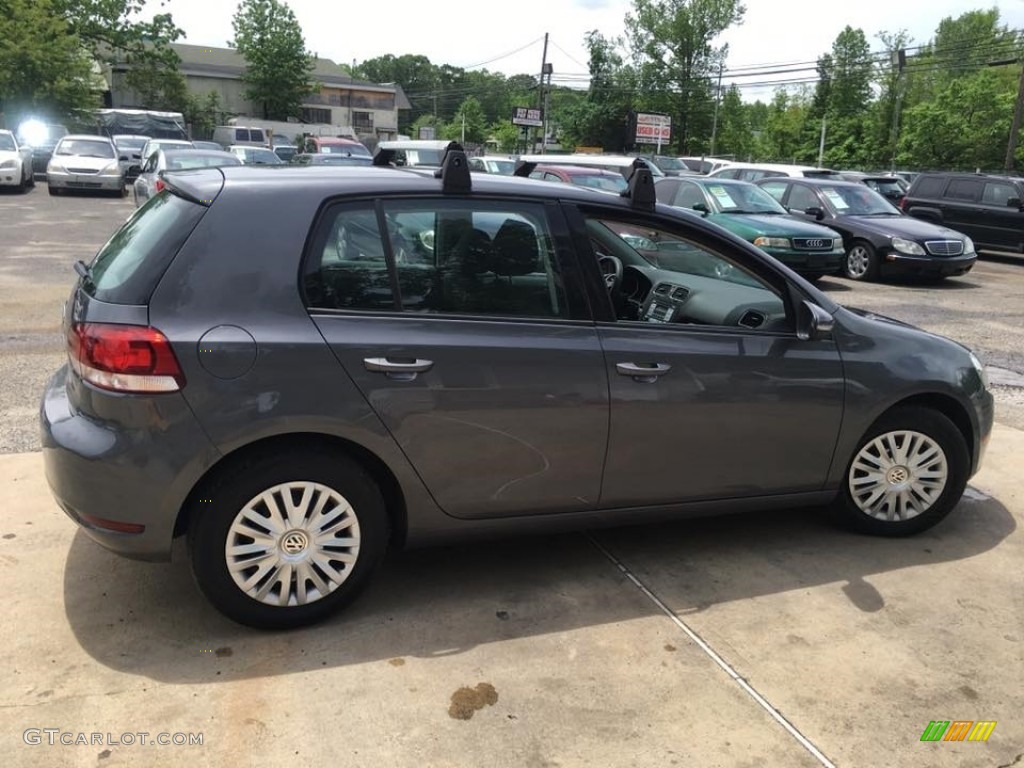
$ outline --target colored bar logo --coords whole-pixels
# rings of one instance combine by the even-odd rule
[[[921,736],[920,741],[936,742],[941,741],[987,741],[995,728],[997,721],[930,721]]]

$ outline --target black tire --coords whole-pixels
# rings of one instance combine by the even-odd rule
[[[53,187],[49,185],[48,190],[50,196],[59,196],[59,194],[61,190]]]
[[[850,279],[860,281],[872,281],[877,280],[880,269],[880,264],[877,250],[868,242],[864,240],[855,240],[851,244],[844,258],[843,265],[843,275]]]
[[[833,509],[842,522],[855,530],[868,534],[891,537],[913,535],[934,526],[948,515],[960,500],[967,483],[970,465],[970,456],[964,436],[949,418],[934,409],[907,406],[894,409],[880,417],[864,435],[847,465],[839,495]],[[923,462],[915,468],[913,460],[890,467],[886,473],[909,469],[908,479],[913,480],[921,471],[936,472],[945,464],[945,481],[926,499],[916,498],[920,510],[905,519],[880,519],[862,510],[855,499],[851,485],[857,481],[861,502],[870,501],[870,480],[863,471],[854,468],[862,451],[880,436],[900,432],[916,432],[939,448],[941,456],[929,459],[927,450],[922,454]],[[886,502],[886,509],[875,509],[879,515],[892,509],[891,502]],[[900,441],[896,435],[896,446],[907,448],[909,440]],[[931,477],[926,482],[940,482]],[[918,438],[918,445],[927,445]]]
[[[258,456],[234,466],[215,478],[211,484],[199,492],[191,510],[188,534],[188,548],[193,574],[202,592],[218,610],[238,623],[261,629],[288,629],[311,624],[321,620],[351,602],[366,585],[385,552],[389,538],[389,522],[382,494],[371,476],[357,463],[343,455],[290,453]],[[358,530],[346,527],[346,536],[359,539],[354,562],[340,568],[344,575],[336,586],[306,603],[285,606],[271,605],[244,591],[228,570],[226,549],[233,524],[243,509],[262,493],[286,483],[314,483],[338,494],[350,505]],[[283,532],[278,536],[268,533],[265,540],[273,542],[275,557],[286,559],[281,550],[288,537]],[[273,587],[264,598],[278,600],[283,588],[280,581],[263,577],[255,583],[279,587],[275,595]],[[311,579],[318,578],[324,584],[327,572],[318,566],[310,580],[303,580],[304,590],[316,586]],[[298,577],[293,570],[289,576],[289,592],[298,604]],[[254,564],[240,578],[254,576],[258,570]],[[266,572],[275,577],[281,573],[278,563]],[[305,558],[303,567],[313,565],[312,558]],[[287,563],[299,563],[301,552]],[[336,559],[331,567],[339,567]],[[351,556],[351,548],[344,554]]]
[[[18,192],[23,194],[27,192],[30,186],[29,179],[23,175],[18,187]]]

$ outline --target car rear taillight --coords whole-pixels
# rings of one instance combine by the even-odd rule
[[[906,196],[901,196],[898,202],[898,206],[902,211],[906,211]]]
[[[166,187],[165,181],[161,178],[157,178],[155,182],[155,189],[156,193],[162,192]]]
[[[71,366],[82,379],[99,388],[124,393],[162,393],[179,391],[185,384],[184,375],[167,338],[158,330],[152,327],[91,323],[75,323],[68,332],[69,355]]]

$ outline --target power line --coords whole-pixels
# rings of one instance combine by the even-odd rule
[[[538,43],[544,37],[538,37],[538,38],[516,49],[496,57],[476,64],[460,67],[459,68],[467,71],[479,67],[499,61],[521,52]]]
[[[584,67],[589,69],[589,65],[584,64],[575,58],[570,54],[562,48],[554,41],[550,41],[550,44],[572,61],[579,66]]]

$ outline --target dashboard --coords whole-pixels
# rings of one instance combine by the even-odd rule
[[[630,265],[624,269],[621,288],[633,319],[654,323],[681,323],[748,328],[752,330],[776,331],[788,329],[783,301],[771,291],[718,278],[711,278],[652,268],[646,269]]]

